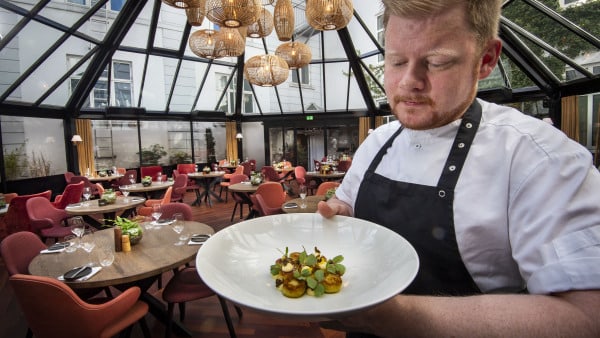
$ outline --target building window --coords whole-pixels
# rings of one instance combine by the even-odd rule
[[[229,114],[233,114],[235,110],[235,97],[236,79],[235,76],[227,89],[227,93],[224,97],[218,109],[224,111]],[[250,113],[254,112],[253,97],[250,85],[248,81],[244,79],[243,83],[242,106],[241,104],[242,113]],[[217,95],[221,95],[226,86],[229,79],[229,75],[225,74],[217,74]]]
[[[385,43],[384,24],[383,15],[378,15],[377,18],[377,40],[382,47],[386,46],[385,45]],[[378,62],[382,62],[384,58],[384,54],[379,54],[378,57]]]
[[[133,94],[132,89],[132,76],[131,63],[124,61],[113,61],[112,65],[111,98],[111,105],[122,107],[131,107]],[[108,68],[105,68],[93,89],[85,106],[95,108],[99,108],[108,106]],[[83,72],[78,72],[73,75],[70,80],[70,91],[72,92],[81,78]],[[69,67],[75,64],[81,57],[77,56],[67,55],[67,62]]]
[[[311,66],[307,66],[294,70],[291,71],[292,75],[292,82],[296,84],[307,85],[311,84],[310,83],[310,78],[309,73],[310,75],[309,68]],[[300,76],[300,79],[298,79],[298,76]]]
[[[68,3],[71,3],[84,5],[86,4],[86,0],[67,0]]]

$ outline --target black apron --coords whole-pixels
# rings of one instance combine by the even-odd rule
[[[481,293],[465,266],[459,253],[454,226],[453,207],[454,189],[479,125],[481,117],[481,105],[475,100],[464,115],[437,186],[428,186],[391,180],[374,172],[377,166],[403,128],[399,128],[379,151],[366,171],[358,192],[354,213],[355,217],[371,221],[389,228],[402,236],[410,242],[416,250],[420,261],[419,270],[414,280],[403,293],[421,295],[469,295]],[[348,337],[366,337],[366,335],[349,334]]]

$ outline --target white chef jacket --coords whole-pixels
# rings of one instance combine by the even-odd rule
[[[478,100],[482,106],[482,120],[457,183],[453,207],[455,228],[459,250],[466,267],[483,293],[527,288],[530,293],[543,294],[568,290],[600,288],[600,172],[593,166],[590,152],[547,123],[526,115],[514,109]],[[375,172],[393,180],[433,186],[438,182],[461,120],[457,120],[443,127],[424,131],[406,129],[397,137],[377,168]],[[373,131],[357,150],[351,166],[336,193],[336,197],[353,207],[364,173],[381,147],[400,126],[397,121],[382,126]]]

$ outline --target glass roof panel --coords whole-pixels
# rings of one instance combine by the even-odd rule
[[[327,69],[326,76],[324,80],[325,85],[326,111],[346,109],[346,103],[349,93],[348,82],[349,62],[336,62],[326,64]],[[360,92],[358,93],[354,93],[352,94],[360,96]]]
[[[164,110],[166,106],[166,101],[170,88],[167,84],[168,80],[168,74],[158,70],[166,69],[167,65],[165,63],[169,59],[156,56],[150,56],[149,58],[144,80],[144,85],[142,93],[141,107],[144,107],[148,110]]]
[[[148,37],[150,30],[150,25],[152,17],[153,5],[153,1],[148,1],[141,12],[138,16],[121,43],[121,46],[133,47],[138,48],[145,48],[148,43]]]
[[[197,93],[199,89],[199,82],[195,79],[200,78],[196,72],[196,66],[197,62],[187,61],[183,61],[180,67],[178,76],[171,100],[169,108],[170,111],[184,111],[189,112],[193,110],[194,102]]]
[[[161,7],[154,43],[154,47],[160,47],[175,50],[179,50],[180,45],[183,35],[183,31],[187,21],[185,11],[165,4],[164,3]]]
[[[199,71],[200,76],[196,80],[201,81],[206,75],[206,79],[195,108],[197,110],[208,111],[221,110],[226,112],[233,113],[233,103],[230,99],[234,90],[233,84],[233,80],[229,81],[233,72],[236,71],[234,67],[213,63],[209,68],[205,64]],[[209,73],[205,74],[204,69]]]
[[[73,3],[63,0],[51,0],[39,13],[40,15],[49,19],[56,22],[60,22],[61,24],[69,27],[74,24],[90,10],[90,6],[83,4]]]

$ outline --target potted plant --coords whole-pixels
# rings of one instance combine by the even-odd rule
[[[107,204],[114,204],[116,201],[117,195],[116,197],[116,192],[111,189],[105,189],[104,193],[102,194],[101,199],[105,200]]]
[[[253,173],[251,176],[250,181],[252,185],[258,185],[262,183],[263,178],[261,173]]]
[[[150,186],[152,183],[152,177],[150,176],[144,176],[141,180],[142,185],[145,186]]]
[[[109,223],[113,226],[118,227],[121,229],[123,235],[129,235],[131,245],[134,245],[140,242],[143,236],[142,228],[138,222],[138,221],[118,216],[117,215],[115,220],[104,220]]]
[[[205,174],[209,174],[211,171],[210,167],[206,166],[204,166],[203,171]]]

